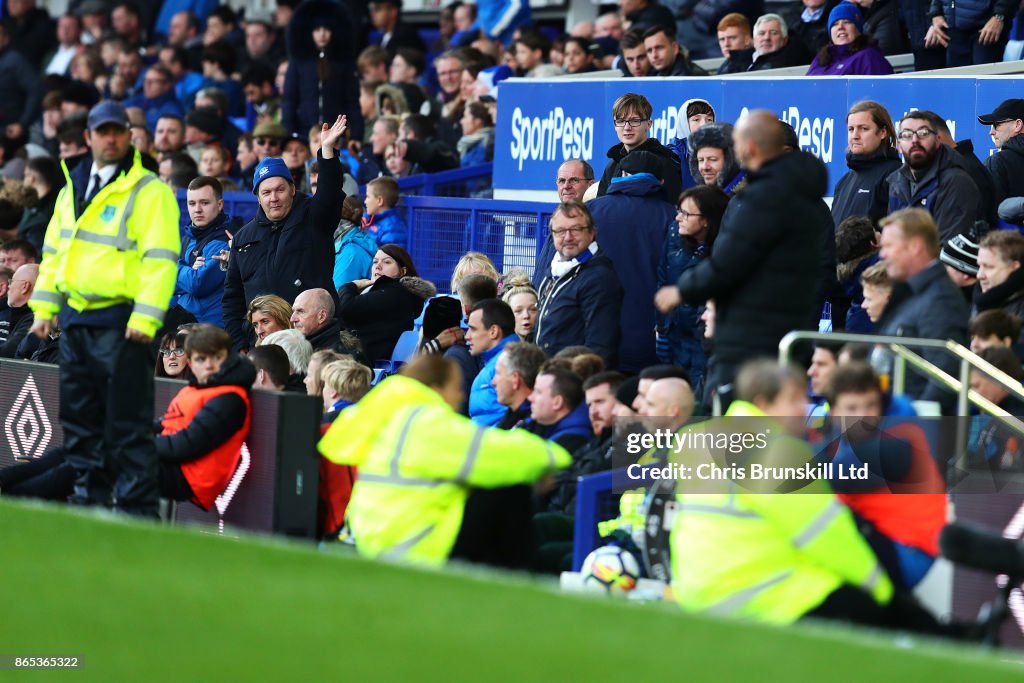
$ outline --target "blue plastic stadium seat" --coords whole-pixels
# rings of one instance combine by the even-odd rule
[[[418,342],[418,332],[414,330],[410,330],[402,333],[394,348],[391,359],[392,364],[403,364],[409,360],[415,352]]]

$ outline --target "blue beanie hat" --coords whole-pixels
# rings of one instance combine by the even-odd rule
[[[828,19],[828,27],[830,28],[839,20],[844,19],[853,23],[856,27],[859,33],[864,33],[864,24],[862,16],[857,6],[850,2],[840,2],[831,12]]]
[[[280,177],[285,179],[290,183],[294,183],[292,175],[282,158],[268,157],[260,161],[255,170],[253,182],[253,194],[256,195],[258,190],[259,185],[262,181],[272,177]]]

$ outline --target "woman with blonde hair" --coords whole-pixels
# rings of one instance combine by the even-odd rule
[[[290,304],[282,298],[275,295],[262,295],[254,298],[248,307],[247,320],[252,325],[256,338],[256,346],[260,345],[268,334],[279,331],[291,329],[291,321],[292,309]]]
[[[501,297],[512,309],[516,321],[515,332],[523,341],[532,341],[538,315],[538,295],[525,271],[517,270],[508,273],[504,278],[504,286],[502,290]]]
[[[457,293],[461,280],[469,274],[480,274],[492,278],[497,282],[502,278],[494,264],[488,256],[480,252],[470,251],[463,255],[454,268],[450,285],[450,293]]]

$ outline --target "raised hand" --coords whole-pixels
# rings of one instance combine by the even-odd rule
[[[334,124],[330,126],[326,123],[323,124],[321,134],[321,153],[324,158],[333,158],[339,142],[343,137],[344,133],[347,128],[347,118],[343,115],[339,115]]]

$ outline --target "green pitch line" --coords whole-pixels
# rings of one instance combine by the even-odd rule
[[[673,605],[642,605],[558,593],[551,583],[516,576],[463,569],[433,573],[365,561],[346,553],[317,551],[307,545],[252,538],[229,540],[188,529],[142,525],[59,508],[3,502],[0,510],[0,654],[82,656],[83,668],[73,672],[0,673],[0,679],[100,681],[516,681],[570,682],[649,681],[715,682],[778,680],[787,683],[853,681],[1022,681],[1024,667],[978,651],[817,626],[785,629],[686,616]]]

